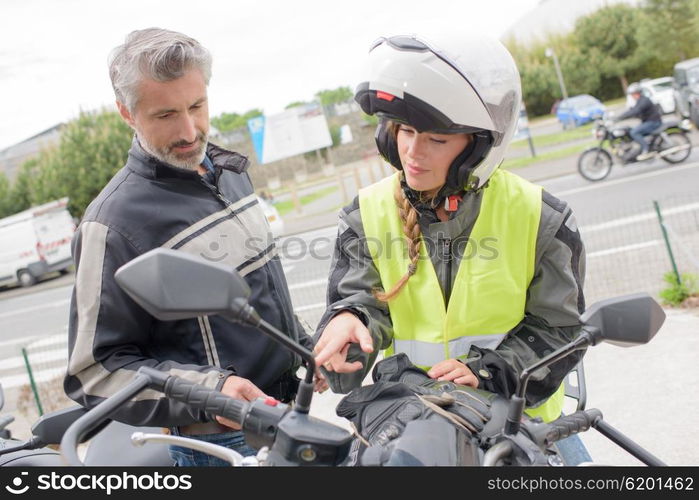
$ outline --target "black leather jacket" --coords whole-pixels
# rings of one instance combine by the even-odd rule
[[[287,400],[295,390],[293,374],[301,362],[297,357],[257,330],[213,316],[177,321],[160,321],[151,316],[124,293],[114,280],[114,272],[125,263],[156,247],[173,248],[229,265],[239,271],[252,289],[250,301],[261,317],[294,339],[311,346],[310,339],[294,315],[286,281],[273,238],[246,171],[249,162],[245,157],[210,144],[206,152],[214,164],[215,176],[213,184],[208,183],[197,173],[165,164],[148,155],[134,139],[127,162],[89,206],[74,238],[73,253],[77,269],[76,283],[71,303],[69,329],[70,361],[64,385],[67,395],[83,405],[91,408],[128,383],[140,366],[151,366],[212,388],[220,388],[226,377],[234,373],[250,380],[267,394]],[[176,426],[207,420],[207,415],[148,390],[121,408],[115,419],[135,425]]]

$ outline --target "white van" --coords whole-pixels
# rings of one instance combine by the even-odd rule
[[[71,253],[71,240],[76,227],[70,214],[67,209],[68,197],[31,208],[0,220],[0,285],[19,284],[24,287],[31,286],[45,274],[56,271],[65,272],[73,263]]]

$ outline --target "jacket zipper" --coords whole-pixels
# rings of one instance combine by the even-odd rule
[[[451,242],[451,238],[442,238],[442,257],[446,262],[446,271],[445,294],[445,306],[448,306],[449,301],[451,292],[451,280],[452,263]]]
[[[204,179],[200,178],[199,181],[209,190],[210,190],[223,205],[224,207],[228,207],[231,203],[228,199],[221,195],[217,185],[212,185],[205,181]],[[216,178],[216,183],[218,183],[218,178]]]

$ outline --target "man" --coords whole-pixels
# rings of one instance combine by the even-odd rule
[[[246,171],[248,159],[207,142],[209,123],[207,87],[211,73],[211,55],[194,39],[175,32],[153,28],[132,32],[112,54],[109,68],[119,114],[136,132],[126,164],[88,207],[72,243],[77,275],[71,303],[69,330],[70,359],[64,387],[68,396],[87,407],[93,407],[129,382],[140,366],[150,366],[247,401],[266,395],[285,401],[293,399],[298,383],[295,373],[301,360],[257,330],[213,316],[181,321],[158,321],[133,302],[116,284],[113,273],[126,262],[156,247],[172,248],[226,264],[238,270],[253,290],[250,302],[265,320],[310,348],[310,339],[295,317],[276,247]],[[173,433],[222,444],[247,455],[254,454],[232,422],[219,418],[212,420],[204,413],[148,390],[123,406],[114,418],[130,424],[169,427]],[[172,446],[171,455],[181,466],[213,464],[205,454]]]
[[[632,151],[623,159],[627,161],[637,161],[644,160],[650,157],[649,152],[649,146],[644,137],[660,126],[662,121],[661,115],[657,107],[647,96],[643,95],[640,84],[634,82],[627,87],[627,94],[631,95],[636,102],[634,106],[617,117],[617,120],[623,120],[629,118],[636,117],[641,119],[641,123],[630,130],[630,135],[633,140],[641,146],[640,152]]]

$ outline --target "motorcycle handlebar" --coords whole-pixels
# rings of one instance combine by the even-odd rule
[[[527,431],[531,439],[539,446],[548,446],[573,434],[586,431],[594,425],[598,419],[602,419],[602,413],[597,409],[588,409],[590,410],[578,411],[572,414],[561,417],[556,420],[549,423],[534,423],[527,426]]]
[[[163,385],[162,392],[168,397],[186,404],[192,407],[202,410],[210,415],[217,415],[232,421],[237,424],[242,426],[249,409],[250,405],[246,402],[234,399],[219,392],[203,386],[195,384],[176,376],[170,376]]]

